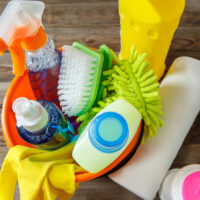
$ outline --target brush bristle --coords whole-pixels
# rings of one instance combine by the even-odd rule
[[[60,72],[58,84],[58,94],[61,107],[63,112],[69,116],[74,116],[81,112],[87,105],[90,98],[90,96],[93,91],[94,76],[96,64],[96,59],[91,56],[72,46],[65,45],[63,48],[63,54]]]

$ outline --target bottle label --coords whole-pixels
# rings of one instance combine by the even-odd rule
[[[49,115],[49,122],[43,129],[36,132],[32,132],[28,131],[24,128],[22,126],[18,127],[17,128],[20,135],[25,141],[37,147],[38,148],[47,150],[51,150],[59,148],[70,142],[71,138],[74,136],[74,132],[73,128],[70,123],[64,116],[56,105],[44,100],[40,100],[37,102],[40,102],[42,106],[46,109]]]

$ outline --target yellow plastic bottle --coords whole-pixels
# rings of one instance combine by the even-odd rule
[[[126,59],[129,57],[131,46],[135,44],[135,46],[139,52],[146,52],[148,55],[148,59],[158,78],[160,79],[165,69],[165,61],[174,33],[177,28],[182,14],[185,6],[185,0],[119,0],[119,9],[121,25],[121,46],[120,59]]]

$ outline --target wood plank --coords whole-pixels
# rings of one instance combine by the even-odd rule
[[[7,51],[2,55],[0,57],[0,66],[7,67],[11,67],[12,65],[11,59],[11,55],[10,55],[9,51]]]
[[[191,127],[190,131],[185,140],[183,145],[198,144],[200,144],[200,113],[199,113],[194,123],[193,122],[193,126]],[[200,147],[199,146],[199,151],[200,151]],[[199,162],[200,164],[200,159]],[[199,153],[200,156],[200,152]]]
[[[49,4],[57,4],[55,5],[59,4],[63,4],[68,3],[66,4],[75,3],[80,4],[85,2],[88,3],[100,3],[98,2],[103,3],[112,2],[116,2],[119,0],[43,0],[42,3],[43,1],[46,5]],[[1,0],[1,3],[5,4],[9,2],[9,0]],[[193,1],[195,0],[191,0]]]
[[[7,146],[5,142],[2,130],[2,125],[0,128],[1,128],[0,133],[0,147],[5,148],[7,148]],[[0,160],[0,164],[3,164],[1,162]],[[5,157],[6,153],[5,155],[2,157]]]
[[[200,4],[199,0],[188,0],[184,1],[186,2],[185,10],[190,10],[199,11],[200,9]]]
[[[0,165],[1,165],[7,151],[7,147],[3,136],[2,127],[2,120],[0,117]],[[0,82],[0,112],[1,114],[2,105],[4,98],[6,92],[10,84],[10,82]],[[1,152],[2,148],[6,149],[3,152],[5,154],[2,154],[2,150]],[[0,66],[0,70],[2,69]],[[0,71],[0,75],[2,74]],[[1,81],[1,77],[0,79]]]
[[[10,82],[0,82],[0,106],[3,102],[3,100],[7,90],[10,84]]]
[[[183,145],[180,150],[177,156],[176,157],[175,161],[172,166],[171,168],[178,168],[182,167],[186,165],[198,163],[200,164],[200,143],[196,144]],[[191,134],[190,132],[189,134]]]
[[[200,51],[186,51],[178,50],[176,51],[172,49],[172,46],[171,49],[170,49],[167,57],[166,62],[167,67],[171,66],[171,65],[173,62],[177,57],[186,56],[198,59],[200,60]]]
[[[60,46],[64,44],[71,45],[73,41],[79,41],[89,46],[97,48],[102,44],[106,44],[116,51],[119,51],[120,37],[119,29],[119,25],[99,25],[94,24],[90,25],[78,25],[80,26],[73,25],[69,25],[68,28],[58,27],[47,26],[47,31],[53,36],[54,40],[56,43],[56,45]]]
[[[200,50],[200,26],[186,26],[182,27],[183,26],[179,27],[174,36],[172,43],[172,49],[177,50]]]
[[[0,145],[0,169],[2,167],[3,161],[7,153],[8,149],[7,147]]]
[[[80,24],[119,24],[118,6],[118,2],[104,3],[84,3],[86,2],[79,4],[74,3],[72,4],[60,4],[55,6],[55,7],[50,4],[47,5],[44,14],[43,20],[44,24],[61,24],[62,21],[62,26],[64,26],[70,24],[77,24],[77,26]]]
[[[73,1],[73,0],[65,2],[61,1],[55,1],[46,1],[46,5],[43,18],[43,22],[46,26],[46,24],[61,24],[62,21],[62,26],[71,24],[71,23],[79,25],[80,24],[119,24],[118,5],[118,1],[116,0],[107,1],[103,0],[94,1],[92,0],[80,0]],[[188,0],[186,3],[186,7],[181,21],[181,25],[188,24],[200,24],[200,3],[196,2],[199,0]],[[0,1],[0,13],[5,6],[7,1]]]
[[[112,199],[119,200],[140,200],[140,198],[123,188],[117,184],[113,182],[107,177],[101,177],[103,178],[98,178],[94,180],[80,184],[80,188],[77,191],[73,199],[71,200],[87,200],[89,199],[94,200],[94,196],[95,198],[95,200],[108,200]]]
[[[66,4],[57,4],[55,7],[50,4],[47,4],[44,14],[43,22],[45,23],[49,23],[53,24],[62,22],[62,24],[69,24],[73,21],[74,24],[90,24],[94,23],[99,24],[111,24],[109,23],[119,24],[118,5],[118,1],[108,2],[105,5],[105,2],[92,2],[82,1],[81,3],[77,3],[75,2]],[[200,4],[195,3],[191,4],[193,3],[186,2],[186,7],[183,14],[181,21],[181,25],[190,24],[199,24],[200,22]]]
[[[5,88],[3,88],[4,86],[4,82],[8,82],[8,81],[10,82],[14,77],[13,73],[12,72],[12,65],[7,66],[3,65],[5,66],[0,66],[0,82],[1,80],[0,85],[0,92],[2,88],[3,89]],[[11,61],[12,60],[7,61],[10,63]],[[1,58],[0,61],[1,63]]]
[[[79,4],[75,3],[71,4],[59,4],[55,6],[50,5],[52,4],[47,4],[46,8],[44,12],[43,23],[46,24],[59,24],[62,20],[62,26],[67,25],[72,23],[77,25],[82,24],[119,24],[120,22],[120,18],[118,12],[118,2],[100,3],[87,3],[86,2]],[[180,25],[195,24],[200,24],[200,6],[196,6],[195,9],[194,9],[190,7],[186,7],[182,17],[181,20]]]

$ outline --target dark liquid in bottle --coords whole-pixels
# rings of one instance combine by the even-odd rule
[[[42,70],[42,71],[37,72],[29,71],[29,77],[32,88],[34,93],[37,100],[46,100],[55,103],[60,109],[60,106],[57,93],[58,92],[57,89],[61,63],[58,64],[58,65],[52,68]],[[56,50],[60,57],[61,59],[61,54],[59,50]]]
[[[52,68],[43,70],[39,72],[29,72],[29,77],[33,91],[35,95],[36,99],[43,100],[47,100],[54,103],[58,106],[60,107],[59,104],[58,96],[57,94],[58,78],[60,70],[60,65],[59,65],[56,67]]]

